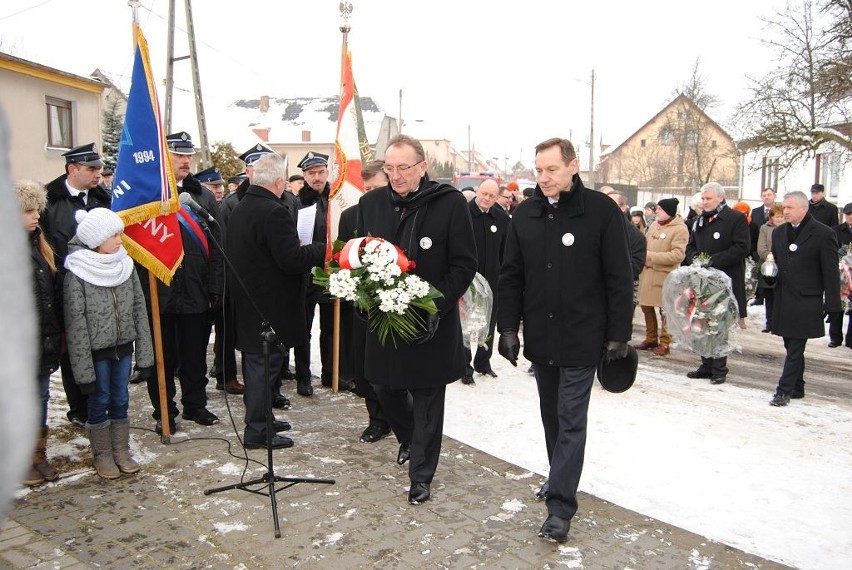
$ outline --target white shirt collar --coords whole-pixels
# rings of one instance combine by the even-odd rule
[[[69,194],[73,197],[77,197],[75,196],[81,195],[85,204],[87,201],[87,191],[83,190],[79,190],[74,188],[70,185],[66,178],[65,183],[67,190],[68,188]]]

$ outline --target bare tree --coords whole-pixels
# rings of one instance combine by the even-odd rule
[[[852,117],[849,64],[850,17],[852,9],[851,0],[821,0],[822,10],[815,14],[816,0],[801,0],[795,4],[790,3],[772,18],[765,21],[767,32],[763,41],[775,54],[779,65],[763,77],[753,80],[750,100],[738,106],[737,113],[743,131],[741,135],[757,147],[772,147],[780,152],[780,165],[785,168],[815,155],[823,145],[833,141],[846,150],[852,150],[852,143],[847,126]]]

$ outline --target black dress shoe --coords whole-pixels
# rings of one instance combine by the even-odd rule
[[[805,395],[804,391],[794,391],[790,393],[790,399],[802,399],[806,396]]]
[[[293,447],[294,443],[293,440],[284,436],[276,435],[272,437],[271,444],[271,449],[280,449]],[[248,440],[247,438],[244,442],[244,447],[247,449],[252,449],[267,448],[267,442],[265,438],[260,441]]]
[[[391,432],[390,428],[386,426],[384,427],[378,425],[370,424],[360,436],[360,441],[366,443],[374,443],[380,440],[386,436]]]
[[[832,341],[828,343],[828,347],[831,348],[835,348],[841,345],[840,344],[833,341]]]
[[[410,458],[410,442],[405,442],[400,444],[399,451],[397,459],[397,464],[401,465],[405,464]]]
[[[169,423],[169,428],[170,434],[175,434],[177,430],[176,423],[171,417]],[[162,435],[162,421],[158,419],[155,425],[155,431],[158,435]]]
[[[417,505],[429,500],[430,496],[430,484],[421,482],[412,482],[410,488],[408,499],[408,502],[413,505]]]
[[[772,400],[770,401],[770,405],[776,407],[780,407],[785,406],[789,403],[790,399],[790,395],[780,390],[777,390]]]
[[[570,529],[570,520],[559,517],[555,515],[549,515],[542,526],[538,533],[538,536],[550,540],[560,543],[564,543],[567,539],[567,536]]]
[[[761,330],[762,333],[767,333],[771,332],[771,328],[769,327],[767,327]]]
[[[291,430],[291,424],[287,421],[273,420],[272,425],[273,423],[273,429],[276,433]]]
[[[288,369],[284,369],[281,374],[281,379],[284,380],[295,380],[296,378],[295,374],[290,370]]]
[[[192,421],[201,425],[208,426],[213,425],[219,422],[219,418],[214,414],[205,408],[201,408],[193,411],[184,410],[183,414],[183,418],[187,420]]]
[[[549,481],[545,480],[540,489],[536,491],[535,496],[539,499],[546,499],[549,488]]]
[[[487,368],[486,368],[475,370],[477,373],[495,378],[499,376],[497,374],[493,369],[489,367]]]
[[[693,379],[708,379],[712,377],[712,373],[702,371],[703,370],[699,369],[685,373],[687,377]]]
[[[338,391],[353,391],[355,388],[355,382],[350,379],[338,379]],[[333,386],[329,383],[327,386],[324,382],[322,386],[331,387]]]
[[[297,381],[297,393],[300,395],[309,397],[313,395],[313,389],[311,383],[309,379],[301,379]]]
[[[148,381],[149,374],[145,373],[145,374],[141,373],[139,370],[135,370],[130,376],[129,381],[132,384],[137,384]]]
[[[715,385],[724,384],[726,380],[726,376],[714,376],[716,377],[711,377],[711,384]]]
[[[274,394],[272,400],[272,407],[276,409],[289,409],[291,406],[289,399],[284,396],[280,394]]]
[[[464,375],[461,379],[462,383],[466,385],[473,385],[476,383],[475,382],[472,376],[468,375]]]
[[[73,426],[80,428],[85,428],[87,422],[87,418],[81,416],[75,415],[71,415],[67,418]]]

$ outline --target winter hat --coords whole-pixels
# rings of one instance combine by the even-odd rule
[[[677,214],[677,207],[680,201],[676,198],[667,198],[661,200],[657,203],[657,207],[661,208],[665,212],[670,216],[673,217]]]
[[[78,224],[76,234],[79,240],[85,245],[91,249],[95,249],[112,236],[124,230],[124,224],[121,219],[117,214],[106,208],[99,207],[89,211],[79,210],[75,213],[75,218]]]
[[[47,191],[42,185],[32,180],[20,180],[15,184],[16,196],[23,212],[30,210],[37,210],[42,213],[45,209],[47,204]]]

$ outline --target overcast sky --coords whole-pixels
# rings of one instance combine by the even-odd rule
[[[370,0],[355,0],[349,44],[353,54],[355,80],[362,96],[372,97],[388,115],[399,116],[399,93],[402,89],[402,114],[411,134],[424,137],[445,137],[466,150],[469,126],[474,147],[486,155],[531,161],[533,145],[552,136],[571,136],[586,161],[590,121],[590,73],[595,70],[594,139],[616,145],[638,129],[672,99],[676,88],[687,80],[697,58],[709,89],[722,103],[710,116],[729,128],[733,107],[747,96],[748,76],[761,76],[773,63],[758,39],[765,32],[760,17],[769,17],[785,0],[723,0],[700,4],[672,0],[573,2],[526,0],[522,2]],[[196,0],[192,5],[210,140],[228,139],[217,119],[236,98],[330,96],[339,93],[340,45],[338,0],[285,1],[267,0],[232,3]],[[120,81],[130,75],[132,62],[131,11],[125,0],[6,0],[0,8],[0,48],[17,56],[84,76],[99,68]],[[151,48],[152,67],[159,82],[165,77],[168,0],[142,0],[138,18]],[[173,126],[197,133],[193,108],[188,103],[192,83],[188,61],[175,63],[176,99]],[[183,1],[177,0],[176,56],[188,54]]]

